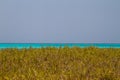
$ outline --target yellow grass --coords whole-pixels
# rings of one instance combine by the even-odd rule
[[[25,49],[1,49],[0,52],[0,80],[120,80],[120,49],[115,49],[111,48],[107,49],[103,48],[102,49],[93,47],[85,48],[80,48],[76,47],[70,48],[66,47],[62,48],[53,48],[47,47],[49,48],[43,48],[37,49],[33,48]]]

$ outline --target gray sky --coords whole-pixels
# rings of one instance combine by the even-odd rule
[[[105,43],[103,42],[112,43],[120,43],[120,0],[0,0],[0,43],[5,42],[16,42],[30,42],[43,43],[41,42],[48,43],[57,43],[61,42],[76,43],[83,43],[100,42]]]

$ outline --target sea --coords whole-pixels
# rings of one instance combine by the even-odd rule
[[[60,47],[65,47],[66,46],[71,48],[72,47],[77,47],[84,48],[94,46],[92,47],[105,48],[120,48],[120,43],[0,43],[0,49],[11,48],[16,48],[20,49],[25,48],[40,48],[53,47],[59,48]]]

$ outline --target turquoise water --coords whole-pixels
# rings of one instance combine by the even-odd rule
[[[0,49],[7,48],[20,48],[18,49],[25,48],[31,48],[29,47],[35,48],[48,47],[57,47],[57,48],[66,46],[71,47],[77,46],[78,47],[85,48],[83,47],[88,47],[92,46],[100,48],[120,48],[120,42],[119,44],[117,43],[115,44],[111,43],[113,44],[109,43],[0,43]]]

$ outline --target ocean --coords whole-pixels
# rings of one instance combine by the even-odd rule
[[[104,48],[120,48],[120,43],[0,43],[0,49],[9,48],[19,48],[17,49],[26,48],[31,48],[29,47],[36,48],[49,47],[58,47],[56,48],[68,46],[69,47],[76,47],[74,46],[82,48],[93,46],[93,47]]]

